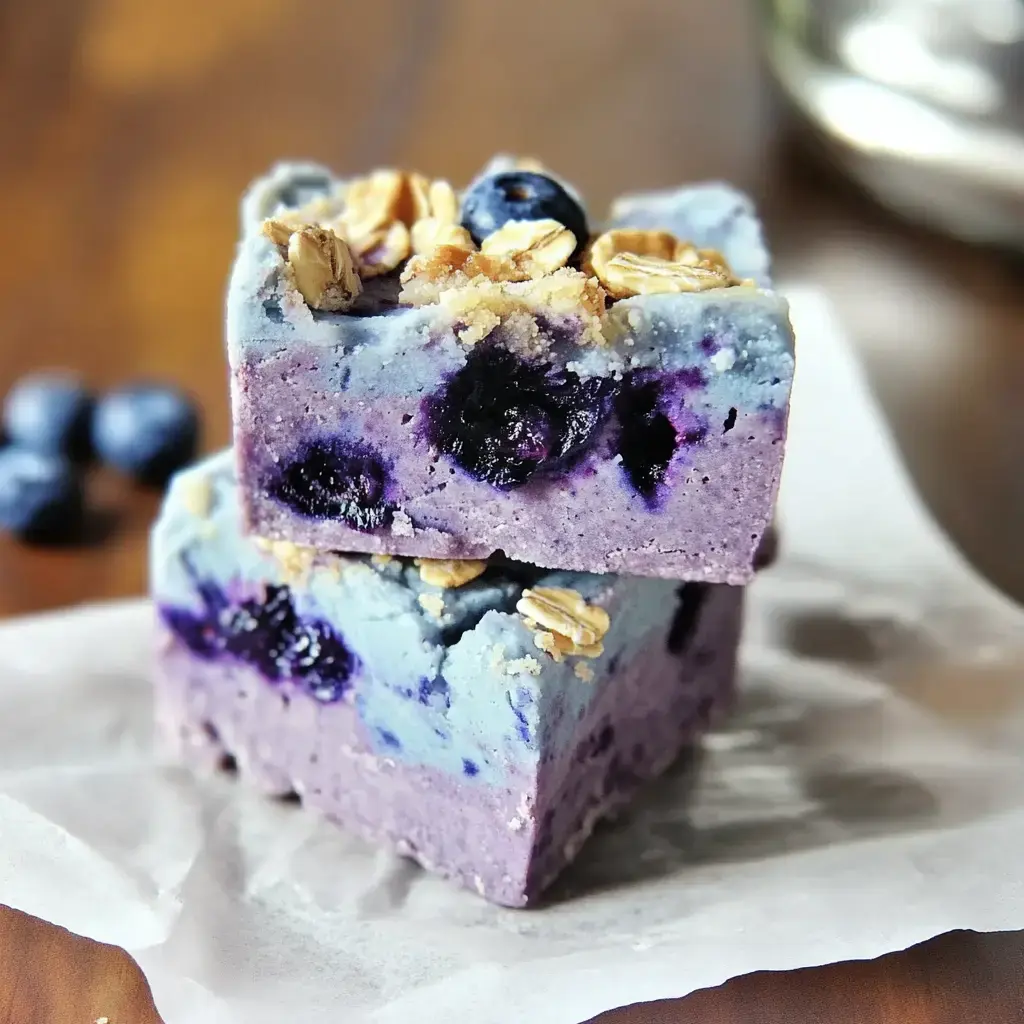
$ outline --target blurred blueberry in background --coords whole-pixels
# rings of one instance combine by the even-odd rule
[[[172,474],[194,459],[198,447],[200,428],[197,408],[189,397],[174,387],[148,382],[140,382],[106,393],[97,402],[93,416],[92,439],[96,453],[103,462],[142,483],[154,486],[163,486]]]
[[[55,371],[35,374],[22,378],[9,392],[3,405],[3,421],[4,433],[9,441],[27,449],[44,454],[61,454],[73,459],[86,459],[90,451],[90,421],[94,399],[80,381],[70,373]]]
[[[16,446],[10,446],[0,451],[0,528],[28,541],[43,543],[71,542],[81,535],[84,518],[84,495],[81,477],[72,463],[61,454],[44,454]]]

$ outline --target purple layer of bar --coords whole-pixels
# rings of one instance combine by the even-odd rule
[[[430,870],[475,890],[493,902],[514,907],[531,905],[576,854],[598,821],[629,800],[645,781],[663,772],[683,749],[696,741],[711,719],[728,705],[733,689],[743,590],[712,586],[703,601],[696,626],[679,656],[666,651],[663,630],[652,636],[640,656],[617,670],[576,726],[572,743],[558,749],[542,747],[535,772],[508,776],[503,786],[490,785],[382,756],[375,751],[352,703],[321,704],[288,684],[271,684],[254,670],[234,662],[198,660],[168,631],[162,631],[157,678],[158,721],[181,757],[214,767],[230,754],[244,776],[269,793],[293,793],[367,841],[389,843]]]
[[[718,430],[675,459],[670,482],[654,512],[644,497],[630,490],[621,467],[608,458],[589,458],[556,482],[543,477],[506,492],[472,478],[431,453],[411,429],[420,411],[419,399],[381,397],[359,412],[345,405],[345,396],[297,386],[301,373],[298,357],[283,354],[252,359],[235,371],[236,448],[244,518],[251,533],[325,549],[435,558],[487,559],[499,551],[516,560],[547,567],[744,585],[752,579],[754,554],[772,515],[781,467],[786,417],[772,410],[743,416],[728,433]],[[383,528],[368,533],[339,519],[303,517],[270,494],[268,485],[295,444],[296,424],[333,436],[344,406],[345,433],[382,455],[392,480],[400,481],[402,493],[394,496],[409,523],[405,530]],[[611,428],[594,444],[594,452],[605,452],[611,443]]]

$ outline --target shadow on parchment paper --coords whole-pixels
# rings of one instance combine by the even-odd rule
[[[599,825],[591,841],[549,894],[549,904],[626,885],[670,876],[699,866],[753,861],[824,846],[960,825],[985,814],[991,803],[991,785],[983,778],[958,781],[954,796],[944,787],[941,801],[927,781],[887,764],[852,763],[829,748],[836,737],[881,737],[892,723],[890,704],[882,697],[821,701],[805,686],[788,691],[775,668],[743,672],[737,708],[721,730],[708,737],[705,749],[690,751],[616,820]],[[905,699],[899,680],[918,665],[917,677],[937,661],[934,642],[911,626],[882,617],[861,621],[821,609],[784,616],[775,626],[803,676],[812,680],[816,662],[832,671],[847,665],[868,680],[883,682]]]

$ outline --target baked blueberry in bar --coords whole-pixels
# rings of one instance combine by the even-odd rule
[[[531,904],[577,852],[599,818],[621,805],[695,740],[731,698],[744,588],[545,570],[527,565],[340,555],[244,535],[232,460],[225,452],[175,478],[152,537],[152,587],[160,621],[156,711],[163,730],[186,759],[216,765],[230,755],[242,773],[271,793],[293,793],[358,836],[388,845],[501,905]]]
[[[243,201],[243,226],[226,305],[235,441],[247,528],[262,537],[339,550],[448,559],[508,558],[556,568],[740,584],[752,578],[754,554],[771,518],[783,457],[794,348],[786,301],[772,289],[758,222],[748,199],[724,185],[702,185],[620,199],[604,229],[593,227],[574,190],[549,175],[500,159],[458,196],[448,183],[388,170],[342,183],[315,165],[282,165],[254,185]]]

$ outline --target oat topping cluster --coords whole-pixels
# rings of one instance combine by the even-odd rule
[[[535,645],[560,663],[566,655],[597,659],[603,652],[602,641],[610,626],[610,619],[606,610],[598,605],[588,604],[581,594],[573,589],[554,587],[538,587],[533,589],[525,589],[516,606],[526,625],[534,634]]]
[[[690,292],[752,284],[737,278],[720,252],[701,248],[664,230],[614,229],[592,236],[578,201],[533,161],[523,160],[513,169],[478,180],[460,199],[447,180],[431,180],[418,173],[382,170],[349,182],[334,195],[318,198],[299,208],[282,212],[263,223],[263,233],[279,247],[288,279],[311,309],[340,312],[352,308],[368,279],[397,272],[401,286],[399,302],[412,306],[441,304],[458,324],[458,339],[471,346],[502,323],[511,325],[522,338],[537,334],[535,319],[539,312],[570,315],[582,319],[581,343],[604,344],[604,314],[612,302],[635,295]]]

